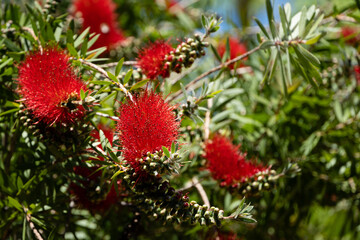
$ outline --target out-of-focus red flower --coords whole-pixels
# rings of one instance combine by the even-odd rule
[[[358,44],[358,43],[360,40],[360,29],[356,27],[352,26],[345,26],[341,28],[341,33],[344,38],[348,38],[345,40],[347,44],[353,45]]]
[[[233,233],[231,232],[229,233],[218,233],[218,234],[215,238],[211,238],[211,240],[239,240],[239,239],[236,234],[237,233]]]
[[[81,185],[74,183],[70,183],[69,190],[70,188],[70,193],[74,195],[76,203],[81,207],[89,210],[93,212],[104,211],[108,209],[114,204],[116,203],[118,199],[114,185],[109,185],[110,189],[109,190],[107,185],[100,187],[100,191],[98,191],[99,184],[102,173],[102,171],[95,172],[99,167],[90,167],[92,168],[83,167],[77,166],[79,167],[74,167],[74,173],[84,179],[78,181]]]
[[[156,41],[155,43],[151,43],[146,47],[140,50],[138,56],[138,64],[139,66],[147,77],[154,80],[159,76],[161,76],[164,78],[169,77],[170,73],[168,66],[165,65],[166,60],[165,57],[167,55],[172,51],[176,50],[170,46],[167,42],[161,41]]]
[[[231,184],[245,181],[248,178],[253,176],[257,173],[266,169],[262,166],[249,161],[245,161],[246,154],[242,154],[239,150],[239,146],[233,145],[231,141],[225,137],[217,134],[212,138],[214,139],[206,141],[204,158],[208,160],[208,168],[212,174],[214,179],[221,180],[223,185],[231,185]]]
[[[114,185],[104,185],[99,192],[98,188],[101,176],[103,172],[99,171],[95,172],[99,167],[92,167],[78,166],[74,168],[74,173],[83,179],[78,181],[81,185],[75,183],[71,183],[69,187],[70,191],[75,197],[75,201],[83,208],[88,209],[93,212],[105,211],[115,204],[118,199]],[[102,130],[109,141],[112,145],[113,137],[113,129],[103,124],[99,124],[98,128]],[[98,130],[94,130],[89,134],[96,140],[100,141],[100,135]],[[101,156],[97,160],[103,161],[104,160]]]
[[[354,66],[355,77],[357,81],[357,84],[360,85],[360,66],[358,65],[356,66]]]
[[[177,12],[175,11],[180,11],[184,10],[182,6],[181,7],[177,0],[165,0],[165,4],[166,8],[169,12],[174,14],[175,13]]]
[[[228,60],[234,59],[234,58],[243,54],[247,52],[247,49],[244,43],[239,42],[236,38],[230,37],[229,40],[230,52],[230,56]],[[222,58],[226,51],[226,40],[225,42],[221,42],[218,46],[218,51],[220,56],[221,56]],[[242,61],[239,65],[238,63],[238,67],[243,67],[244,65]],[[228,66],[230,67],[228,68],[232,69],[234,68],[234,64],[232,64]],[[246,60],[247,58],[243,59]]]
[[[56,48],[45,48],[42,54],[40,51],[34,52],[27,56],[24,62],[20,64],[18,81],[19,85],[19,94],[22,95],[26,108],[31,111],[34,116],[48,125],[58,122],[65,123],[73,122],[77,119],[83,117],[85,111],[83,107],[73,104],[73,100],[79,100],[80,90],[86,91],[86,86],[75,73],[69,62],[69,57],[63,51]]]
[[[165,102],[161,95],[147,90],[134,98],[134,102],[130,101],[122,105],[119,110],[119,117],[120,119],[117,124],[117,130],[122,147],[122,151],[125,158],[136,170],[138,165],[137,159],[143,157],[148,152],[153,153],[160,150],[164,146],[170,148],[173,141],[176,141],[178,135],[178,131],[180,123],[176,119],[175,113],[173,111],[174,107]]]
[[[75,13],[81,15],[82,23],[82,31],[89,27],[90,27],[90,32],[95,33],[100,35],[98,39],[90,49],[94,49],[105,46],[109,49],[117,47],[125,38],[121,30],[117,24],[117,16],[115,12],[116,7],[115,3],[111,0],[74,0]]]

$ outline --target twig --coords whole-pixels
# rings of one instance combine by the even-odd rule
[[[210,203],[206,193],[204,189],[197,178],[198,177],[194,177],[193,176],[192,181],[195,187],[199,193],[203,201],[206,206],[210,207]]]
[[[41,45],[41,43],[39,39],[35,34],[33,30],[34,29],[32,29],[28,27],[22,27],[22,29],[28,32],[37,42],[39,46],[38,45],[41,54],[43,53],[43,49]]]
[[[83,59],[71,58],[73,60],[77,60],[81,62],[82,64],[87,65],[93,68],[99,72],[103,75],[109,80],[120,87],[120,88],[124,93],[132,102],[133,100],[133,98],[131,94],[120,82],[116,82],[111,79],[108,75],[106,71],[102,68],[94,64]]]
[[[41,235],[37,229],[36,230],[35,226],[31,220],[31,216],[32,215],[28,214],[28,209],[24,207],[24,210],[26,215],[26,219],[29,224],[30,227],[34,234],[36,238],[36,239],[40,240],[44,240],[43,239]]]
[[[119,118],[115,116],[111,116],[107,114],[99,112],[96,112],[96,115],[103,117],[108,118],[115,121],[121,120]]]
[[[193,85],[202,79],[215,72],[234,63],[247,57],[257,51],[261,49],[261,45],[259,45],[251,50],[237,57],[219,65],[206,72],[202,74],[192,81],[185,86],[185,88],[186,90],[190,88]],[[180,90],[175,93],[169,98],[169,102],[174,100],[179,97],[182,93],[182,90]]]
[[[114,67],[119,63],[117,62],[112,62],[110,63],[99,65],[99,67],[106,68]],[[137,65],[137,61],[124,61],[123,64],[125,66],[132,66]]]
[[[204,138],[206,141],[209,137],[210,133],[210,128],[209,130],[210,124],[211,113],[210,110],[213,104],[213,100],[212,98],[207,100],[208,109],[205,114],[204,129]]]

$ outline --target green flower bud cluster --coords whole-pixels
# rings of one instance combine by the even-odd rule
[[[186,103],[181,105],[181,109],[182,115],[188,116],[189,117],[194,114],[197,109],[198,109],[198,105],[195,102],[188,99]]]
[[[187,38],[185,41],[178,45],[175,51],[171,51],[170,54],[165,56],[165,67],[169,72],[173,71],[179,73],[180,73],[183,67],[188,68],[194,63],[195,59],[199,58],[205,55],[205,51],[204,48],[209,46],[209,43],[202,41],[200,36],[196,34],[194,38]]]
[[[86,124],[80,122],[70,123],[72,124],[62,123],[54,124],[50,126],[38,120],[31,112],[27,110],[23,104],[20,104],[20,110],[18,116],[20,121],[24,126],[28,128],[29,132],[34,136],[36,136],[45,141],[49,144],[49,147],[53,146],[53,149],[59,149],[66,155],[74,153],[74,149],[82,149],[86,147],[87,143],[86,139],[87,139],[91,131],[94,129],[92,125]]]
[[[180,162],[181,158],[180,158],[178,153],[177,152],[173,153],[169,153],[170,157],[166,156],[164,152],[162,151],[155,151],[157,152],[153,153],[148,152],[146,156],[137,160],[141,167],[141,170],[145,171],[150,174],[153,175],[161,175],[169,173],[174,173],[179,174],[178,170],[180,169]]]
[[[215,207],[208,208],[207,206],[201,206],[195,201],[190,202],[189,197],[181,192],[177,192],[174,188],[172,188],[169,182],[158,176],[151,175],[137,174],[132,168],[128,168],[122,173],[126,175],[123,177],[125,186],[134,194],[133,198],[131,199],[133,204],[141,211],[145,213],[152,218],[166,222],[176,223],[189,222],[192,224],[199,223],[202,225],[220,225],[224,212]]]
[[[247,178],[245,182],[237,183],[230,186],[231,190],[231,191],[235,191],[244,196],[255,195],[261,192],[261,191],[268,190],[274,187],[276,182],[279,177],[279,175],[277,175],[275,170],[267,170],[259,172],[250,178]]]

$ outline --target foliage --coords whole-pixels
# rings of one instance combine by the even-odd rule
[[[121,32],[126,39],[108,49],[104,47],[95,48],[101,41],[100,35],[82,27],[80,17],[73,12],[72,1],[6,1],[1,3],[0,72],[0,209],[0,236],[4,239],[126,239],[130,238],[149,239],[214,239],[218,236],[232,236],[247,239],[360,239],[359,206],[360,163],[359,120],[360,82],[357,70],[360,61],[358,38],[359,9],[355,3],[324,11],[315,6],[305,7],[295,14],[290,4],[279,6],[279,22],[275,22],[274,13],[277,9],[269,0],[264,0],[268,24],[256,19],[256,31],[245,28],[236,29],[248,51],[233,53],[229,39],[216,34],[223,24],[222,19],[201,10],[213,1],[196,1],[188,6],[186,1],[114,0],[117,8],[111,7],[117,22],[112,24],[112,30]],[[19,91],[23,76],[21,71],[24,61],[35,54],[40,59],[33,69],[40,77],[31,76],[31,81],[40,84],[29,87],[33,92],[53,84],[47,84],[52,67],[41,63],[41,54],[55,48],[64,50],[64,64],[56,65],[60,75],[70,71],[74,79],[81,78],[87,87],[64,93],[59,106],[55,101],[49,111],[59,107],[64,111],[80,108],[84,116],[65,122],[38,119],[38,109],[28,107],[28,92]],[[212,175],[204,153],[216,137],[221,137],[233,150],[232,161],[239,159],[250,166],[267,166],[266,171],[255,171],[248,176],[231,179],[231,184],[222,184],[226,177]],[[157,55],[155,50],[139,65],[149,41],[167,45],[166,52]],[[230,166],[223,165],[227,153],[213,155],[211,164],[218,164],[223,172]],[[138,107],[139,99],[151,91],[151,97],[144,97],[149,103]],[[129,160],[126,148],[142,154]],[[126,111],[126,118],[119,114],[127,105],[140,111]],[[57,96],[58,89],[42,92],[48,97]],[[355,29],[351,34],[341,35],[344,26]],[[247,27],[249,20],[241,8],[241,20]],[[221,56],[216,49],[225,42]],[[47,98],[39,103],[46,110]],[[148,76],[150,70],[156,70],[157,74]],[[104,125],[111,126],[110,135]],[[122,126],[115,131],[115,126],[121,122]],[[156,141],[154,131],[162,141]],[[141,143],[134,148],[133,143]]]

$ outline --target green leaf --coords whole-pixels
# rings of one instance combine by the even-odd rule
[[[279,61],[281,72],[282,79],[283,89],[285,97],[288,97],[287,84],[286,78],[285,75],[285,69],[284,64],[282,60],[281,55],[280,53],[276,54],[278,55]]]
[[[132,77],[133,69],[130,69],[126,74],[124,78],[123,83],[126,84],[129,82],[131,75]],[[140,80],[139,84],[141,82]]]
[[[175,153],[176,151],[176,146],[175,142],[172,142],[171,147],[171,153]]]
[[[226,46],[225,50],[226,49],[224,54],[222,58],[222,62],[226,62],[230,57],[230,50],[229,37],[227,37],[226,42]]]
[[[137,83],[130,88],[130,91],[137,89],[145,85],[150,79],[147,79],[143,80]]]
[[[100,129],[99,128],[100,141],[102,148],[102,149],[106,149],[107,147],[111,148],[111,146],[103,131]]]
[[[87,46],[88,44],[88,49],[92,48],[91,47],[97,40],[100,36],[100,34],[97,34],[94,36],[89,40]],[[88,51],[87,55],[90,55]]]
[[[14,207],[20,211],[23,212],[23,209],[20,203],[15,199],[9,196],[8,197],[9,205]]]
[[[112,72],[107,71],[107,74],[110,79],[116,83],[118,82],[118,80],[116,76],[111,73]]]
[[[80,93],[81,100],[84,100],[85,98],[85,93],[83,89],[82,90],[81,88]]]
[[[55,40],[55,38],[53,30],[51,27],[52,26],[48,23],[46,24],[46,28],[47,32],[46,30],[47,38],[49,40]]]
[[[169,158],[171,157],[171,155],[168,149],[164,146],[162,148],[164,154]]]
[[[68,50],[71,55],[77,58],[78,58],[78,54],[76,50],[73,46],[72,44],[68,43],[66,45]]]
[[[90,30],[90,27],[89,27],[85,29],[77,38],[74,42],[74,46],[75,48],[79,46],[83,41],[83,40],[85,37],[86,36],[87,36]]]
[[[66,37],[66,41],[68,45],[69,44],[73,45],[74,41],[73,37],[74,35],[72,30],[70,29],[68,29]]]
[[[215,95],[216,95],[224,90],[221,89],[219,90],[214,92],[204,97],[204,99],[209,99],[215,97]]]
[[[291,5],[288,1],[287,4],[286,2],[284,6],[284,10],[286,17],[286,19],[290,27],[291,13]]]
[[[260,45],[260,49],[267,49],[273,46],[274,46],[274,42],[271,40],[267,40],[263,41]]]
[[[305,30],[307,18],[307,8],[304,6],[302,9],[302,10],[300,18],[298,25],[299,33],[299,37],[303,38],[304,40],[305,36],[304,37],[305,33]]]
[[[316,57],[311,53],[300,45],[297,45],[297,49],[295,46],[295,49],[299,50],[299,53],[305,57],[310,63],[317,67],[320,67],[321,64],[318,58]]]
[[[324,17],[324,14],[321,14],[317,19],[311,26],[310,30],[308,31],[308,35],[310,35],[317,29],[319,25],[322,21]]]
[[[121,58],[116,66],[115,71],[115,76],[118,76],[120,72],[123,65],[124,59],[124,58],[125,57]]]
[[[255,17],[254,18],[255,22],[256,22],[264,34],[269,40],[270,38],[270,37],[266,29],[262,23]]]
[[[115,91],[113,92],[104,98],[100,101],[101,103],[105,102],[109,99],[117,94],[117,92]]]
[[[113,152],[111,148],[108,147],[106,152],[110,155],[110,157],[114,162],[119,163],[119,161],[117,157],[114,152]]]
[[[287,72],[287,77],[290,84],[291,86],[292,84],[292,80],[291,69],[291,65],[290,56],[288,48],[286,48],[286,56],[287,68],[286,66]]]
[[[19,111],[19,108],[15,108],[8,110],[4,112],[0,113],[0,117],[11,113]]]
[[[271,34],[272,32],[272,37],[275,38],[276,36],[276,29],[274,23],[273,8],[271,4],[271,1],[270,0],[266,0],[266,7],[268,20],[270,28]]]
[[[116,178],[117,176],[123,172],[121,169],[117,171],[111,178],[112,179]]]
[[[334,104],[334,109],[335,115],[339,122],[344,122],[345,118],[344,120],[344,117],[341,105],[339,101],[335,101]]]
[[[317,43],[321,37],[322,37],[327,33],[323,32],[321,33],[320,33],[312,38],[308,39],[305,43],[305,44],[310,45]]]
[[[205,29],[207,27],[207,23],[206,18],[203,14],[201,17],[202,24]]]
[[[271,54],[270,58],[268,62],[268,64],[265,71],[264,77],[262,81],[262,84],[265,84],[263,83],[267,82],[272,79],[273,76],[276,68],[278,58],[277,57],[278,51],[272,51]]]
[[[219,62],[222,62],[221,58],[218,52],[214,47],[212,44],[210,46],[212,51]]]
[[[83,42],[81,48],[81,55],[84,59],[86,56],[86,55],[88,47],[88,37],[86,37]]]
[[[285,36],[288,36],[288,27],[287,23],[286,14],[284,8],[281,6],[279,6],[279,12],[282,28]]]

